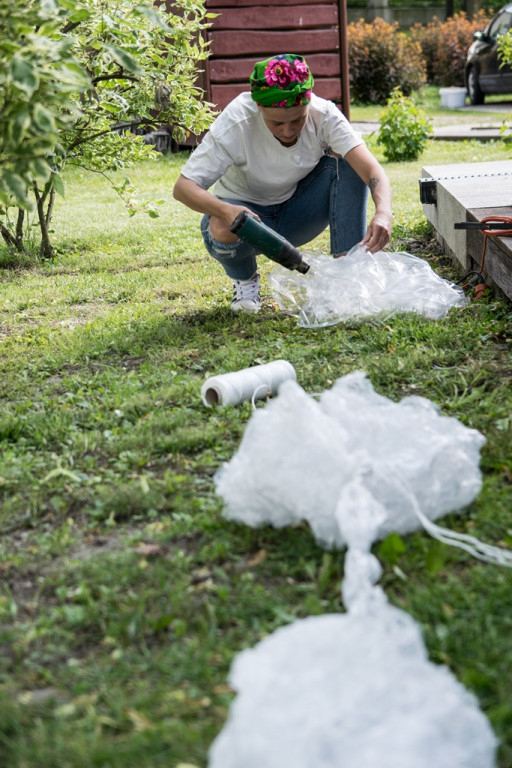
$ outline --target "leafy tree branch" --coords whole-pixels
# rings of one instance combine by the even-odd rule
[[[8,216],[9,209],[36,210],[41,234],[41,250],[44,256],[53,256],[49,225],[56,195],[64,192],[62,173],[71,159],[95,170],[121,170],[139,159],[150,157],[155,152],[131,128],[160,125],[170,125],[177,140],[183,132],[202,133],[212,120],[211,106],[203,101],[203,95],[196,84],[198,62],[207,57],[208,48],[201,34],[209,24],[203,0],[174,0],[171,12],[130,0],[28,0],[23,4],[12,4],[12,0],[0,0],[0,157],[0,234],[9,247],[23,250],[23,229],[27,219],[22,215]]]

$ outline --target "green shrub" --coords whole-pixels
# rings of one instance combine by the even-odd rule
[[[432,122],[423,110],[416,107],[411,99],[404,96],[399,89],[395,89],[388,100],[387,107],[381,115],[380,130],[377,143],[383,146],[386,159],[391,162],[416,160],[424,150],[428,137],[432,130]]]
[[[398,30],[398,23],[390,24],[379,18],[368,24],[362,20],[348,25],[347,32],[350,85],[352,99],[356,102],[364,103],[385,104],[394,89],[399,88],[406,96],[420,88],[426,81],[425,63],[419,43]]]
[[[499,38],[498,47],[498,54],[500,65],[506,65],[504,64],[512,65],[512,33],[510,29],[507,33]]]
[[[486,25],[491,17],[485,10],[481,10],[470,20],[463,11],[442,22],[436,17],[427,25],[415,24],[411,30],[411,39],[420,45],[425,62],[428,82],[442,86],[464,86],[464,69],[468,49],[473,40],[473,33]]]

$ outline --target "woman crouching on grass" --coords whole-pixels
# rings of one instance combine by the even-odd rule
[[[259,281],[255,249],[232,233],[230,227],[240,211],[248,211],[297,247],[311,241],[329,226],[331,254],[338,257],[360,242],[372,252],[382,250],[389,241],[392,221],[390,184],[384,170],[334,103],[317,96],[312,92],[314,81],[305,59],[295,54],[279,54],[256,64],[250,79],[251,91],[242,93],[223,110],[185,164],[174,188],[173,197],[193,210],[203,213],[201,229],[207,251],[220,262],[234,286],[233,311],[257,312],[260,308]],[[374,216],[366,227],[368,190],[371,194],[375,208]]]

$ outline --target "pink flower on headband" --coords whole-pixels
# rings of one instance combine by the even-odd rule
[[[299,82],[303,82],[308,79],[309,73],[307,65],[303,62],[296,60],[294,63],[296,78]]]
[[[298,95],[294,103],[290,106],[303,106],[308,104],[311,100],[312,90],[307,91]],[[271,104],[270,106],[276,108],[289,107],[290,105],[287,100],[283,100],[276,103]]]
[[[271,60],[267,65],[264,75],[267,83],[270,86],[276,86],[281,88],[288,85],[296,79],[292,64],[285,59],[276,59]]]

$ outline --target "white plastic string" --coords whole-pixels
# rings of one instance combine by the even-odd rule
[[[254,406],[255,400],[276,394],[282,382],[288,379],[296,379],[296,373],[291,363],[285,360],[276,360],[272,362],[212,377],[206,380],[202,386],[201,391],[202,400],[206,406],[219,405],[237,405],[246,400],[250,400]]]
[[[473,536],[449,530],[436,524],[424,515],[420,508],[415,496],[396,472],[392,472],[402,490],[411,503],[412,508],[418,519],[428,533],[434,538],[445,544],[457,547],[466,551],[475,558],[488,563],[512,568],[512,551],[491,545],[486,544]]]
[[[255,389],[251,398],[251,403],[254,411],[256,409],[256,400],[264,398],[269,394],[269,389],[267,384],[261,384]],[[261,389],[265,389],[263,395],[258,394]]]

